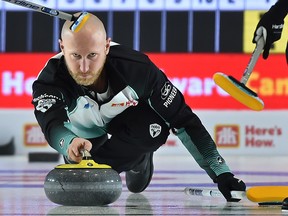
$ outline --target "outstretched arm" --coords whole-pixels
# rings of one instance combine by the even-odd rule
[[[230,191],[234,190],[245,191],[246,187],[244,182],[234,177],[225,161],[219,153],[213,140],[199,118],[198,117],[185,102],[184,97],[180,91],[168,80],[164,73],[155,68],[151,74],[150,82],[152,90],[150,96],[149,94],[148,102],[153,109],[161,116],[174,131],[175,133],[189,152],[194,158],[201,168],[203,168],[214,182],[217,183],[219,189],[225,197],[227,201],[240,201],[232,199]]]

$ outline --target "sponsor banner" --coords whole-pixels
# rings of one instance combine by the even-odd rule
[[[165,72],[172,82],[184,95],[187,103],[194,109],[219,109],[248,110],[248,108],[238,102],[220,88],[214,82],[212,77],[215,72],[221,72],[228,75],[232,75],[236,79],[240,80],[250,59],[251,54],[150,54],[149,57]],[[268,60],[259,59],[246,85],[256,93],[264,101],[266,110],[271,109],[288,109],[288,103],[286,103],[288,97],[288,69],[285,56],[281,54],[271,54]]]
[[[283,120],[283,116],[287,116],[287,111],[264,111],[260,112],[244,111],[239,112],[231,111],[201,111],[197,110],[196,112],[199,116],[209,132],[215,141],[220,153],[224,155],[282,155],[287,155],[288,153],[285,151],[288,140],[288,123]],[[180,140],[175,136],[171,134],[165,145],[160,150],[157,154],[166,154],[170,155],[181,154],[187,154],[188,152],[183,146]]]
[[[225,109],[240,110],[248,110],[248,108],[238,102],[220,88],[214,82],[212,77],[215,72],[222,72],[228,75],[231,75],[240,80],[250,58],[250,54],[155,54],[149,53],[149,57],[154,61],[156,65],[162,69],[171,80],[174,85],[183,93],[187,103],[194,109],[216,109],[221,110]],[[32,109],[31,100],[32,84],[48,59],[55,54],[49,53],[44,54],[0,54],[0,98],[0,109]],[[284,55],[274,55],[270,56],[268,60],[259,59],[253,72],[247,84],[249,88],[259,95],[265,104],[265,110],[274,109],[287,109],[288,105],[287,101],[288,95],[288,77],[286,60]]]
[[[246,111],[206,111],[196,110],[195,112],[200,118],[210,134],[215,141],[220,153],[224,155],[287,155],[286,147],[288,140],[288,122],[283,120],[283,116],[287,116],[287,111],[264,111],[260,112]],[[16,150],[16,154],[25,154],[36,151],[41,152],[56,152],[53,148],[48,145],[34,116],[32,110],[0,110],[1,125],[0,136],[0,146],[7,144],[10,140],[14,139]],[[171,134],[166,142],[156,154],[169,155],[178,155],[189,154],[178,138]]]
[[[38,74],[44,66],[47,60],[55,54],[50,53],[42,54],[27,54],[21,53],[15,54],[9,53],[2,53],[0,56],[0,99],[0,109],[7,108],[17,109],[18,108],[22,109],[25,108],[33,108],[31,103],[32,97],[31,98],[32,90],[32,83],[36,78]]]
[[[45,139],[44,135],[41,130],[40,126],[35,122],[36,123],[28,123],[24,124],[23,129],[23,135],[24,135],[23,139],[23,143],[25,147],[47,147],[48,145],[47,141]]]

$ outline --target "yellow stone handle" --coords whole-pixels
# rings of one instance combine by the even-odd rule
[[[100,168],[111,168],[111,166],[104,164],[99,164],[97,163],[93,160],[91,155],[89,151],[85,149],[84,149],[80,150],[80,151],[82,155],[82,159],[83,158],[81,162],[77,164],[62,164],[55,167],[56,168],[66,168],[71,169],[71,168],[75,169],[75,168],[79,169],[83,169]]]

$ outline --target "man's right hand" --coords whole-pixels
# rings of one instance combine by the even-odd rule
[[[78,163],[81,162],[82,158],[82,155],[80,151],[83,149],[85,149],[89,151],[92,149],[92,144],[89,140],[82,138],[74,138],[69,146],[67,151],[68,155],[68,159],[74,161]]]

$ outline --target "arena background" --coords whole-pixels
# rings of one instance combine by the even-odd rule
[[[285,147],[288,143],[287,99],[288,91],[288,76],[284,53],[288,35],[287,24],[284,29],[282,38],[272,47],[270,56],[268,60],[259,59],[251,77],[247,85],[256,92],[265,103],[265,109],[259,112],[251,111],[233,99],[214,84],[212,77],[214,73],[220,71],[240,79],[255,46],[252,42],[253,32],[262,14],[272,6],[276,1],[261,0],[129,0],[34,0],[33,2],[70,13],[82,10],[92,12],[102,19],[107,29],[108,35],[114,41],[144,52],[160,67],[183,93],[187,102],[200,117],[223,154],[230,155],[286,155]],[[58,40],[63,21],[0,1],[0,63],[0,148],[12,143],[16,147],[10,154],[25,154],[36,151],[53,152],[54,150],[47,144],[39,127],[34,117],[31,102],[31,85],[39,72],[49,58],[59,51]],[[160,149],[160,154],[187,154],[177,138],[171,135],[165,145]]]

